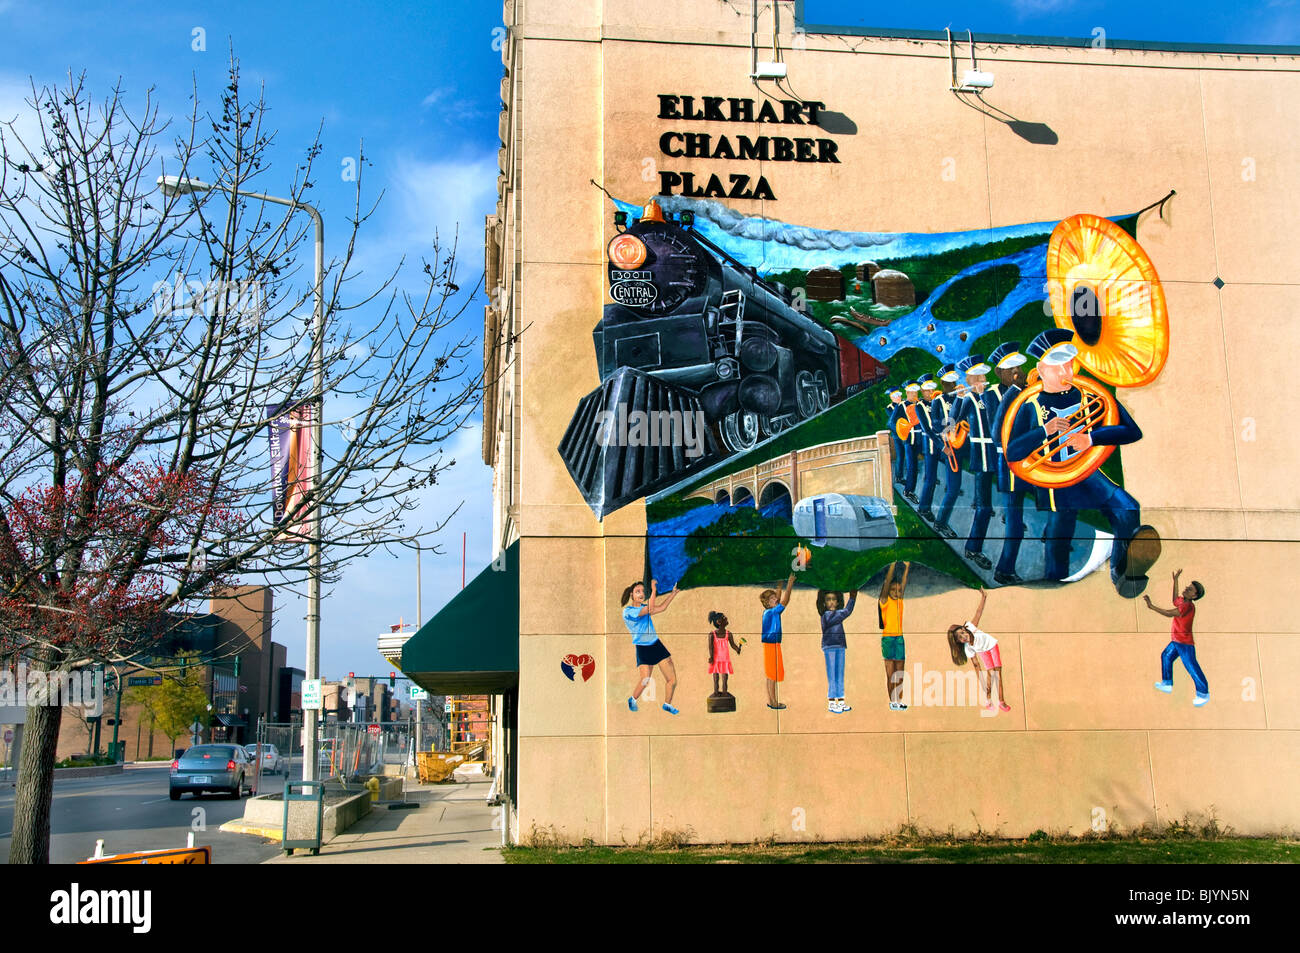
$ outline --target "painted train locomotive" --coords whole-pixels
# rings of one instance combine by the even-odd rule
[[[657,202],[650,202],[641,218],[610,241],[608,267],[611,302],[594,334],[602,381],[622,367],[636,368],[697,394],[708,422],[718,424],[722,440],[730,451],[747,450],[758,441],[828,408],[832,401],[860,386],[865,362],[876,372],[879,366],[854,346],[793,308],[790,290],[766,280],[691,228],[691,213],[684,213],[685,223],[665,218]]]
[[[789,289],[765,279],[693,229],[693,216],[688,210],[674,221],[653,200],[629,227],[625,212],[614,218],[619,232],[608,245],[609,302],[593,335],[602,387],[584,399],[559,449],[570,471],[599,517],[641,495],[651,494],[820,412],[856,389],[885,376],[886,369],[850,343],[795,309]],[[709,427],[708,459],[690,459],[661,446],[648,453],[598,440],[599,452],[591,445],[597,419],[630,401],[649,413],[689,412]]]

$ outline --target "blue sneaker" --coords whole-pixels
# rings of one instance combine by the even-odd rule
[[[1166,693],[1172,693],[1173,687],[1171,682],[1166,682],[1162,681],[1160,682],[1154,683],[1154,688],[1159,691]]]
[[[662,707],[665,711],[673,715],[679,714],[679,710],[675,707],[669,704],[665,703]]]
[[[638,712],[638,705],[636,699],[630,696],[629,695],[628,702],[628,707],[630,711],[634,712]]]
[[[1209,693],[1203,695],[1198,693],[1193,701],[1193,705],[1197,707],[1201,707],[1209,703]]]

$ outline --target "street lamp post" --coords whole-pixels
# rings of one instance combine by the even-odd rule
[[[323,218],[314,207],[294,200],[208,184],[192,178],[160,176],[157,182],[167,196],[203,191],[229,192],[232,197],[248,198],[306,212],[313,220],[315,237],[314,272],[314,328],[312,350],[314,389],[317,399],[312,428],[313,437],[312,502],[309,527],[309,573],[306,666],[305,679],[312,680],[319,678],[320,600],[321,558],[320,481],[322,462],[324,366],[323,362],[324,310],[323,264],[324,256]],[[315,781],[317,774],[317,751],[319,740],[319,711],[307,710],[304,719],[305,736],[304,741],[303,781]]]
[[[417,619],[416,628],[417,634],[422,625],[422,591],[420,562],[421,550],[420,542],[416,540],[417,564],[416,594],[417,602]],[[414,740],[417,757],[417,770],[418,768],[418,754],[422,749],[423,735],[422,731],[423,711],[423,699],[416,699],[416,716]]]

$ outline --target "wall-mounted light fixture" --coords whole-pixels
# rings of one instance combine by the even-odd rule
[[[955,44],[950,29],[946,29],[949,47],[951,72],[950,89],[955,92],[978,93],[994,86],[994,74],[979,69],[975,56],[973,34],[968,29],[968,43],[970,48],[971,62],[971,68],[966,70],[959,85],[957,79],[957,68],[955,54]]]
[[[751,36],[751,71],[750,76],[751,80],[768,79],[785,79],[788,73],[786,64],[780,60],[780,52],[777,39],[779,31],[779,11],[776,3],[773,3],[773,27],[772,62],[758,62],[757,34],[758,30],[758,0],[753,0],[752,7]]]

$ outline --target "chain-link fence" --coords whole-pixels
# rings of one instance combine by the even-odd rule
[[[408,722],[354,723],[327,722],[320,725],[320,741],[315,754],[317,780],[402,772],[412,762],[412,724]],[[285,780],[302,780],[304,758],[310,756],[303,748],[305,731],[301,723],[262,723],[252,744],[263,744],[263,761],[259,789],[264,793]]]

